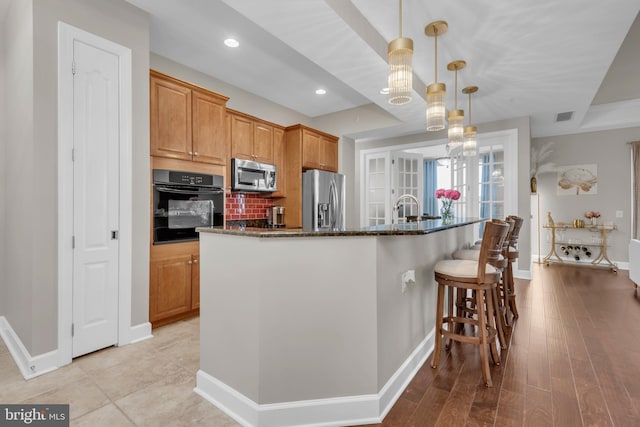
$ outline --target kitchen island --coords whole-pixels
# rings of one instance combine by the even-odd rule
[[[437,286],[434,280],[433,267],[438,260],[449,258],[453,251],[473,240],[475,219],[457,219],[451,224],[444,224],[439,220],[340,231],[318,232],[302,230],[226,229],[200,228],[201,290],[201,354],[196,391],[243,424],[257,426],[336,425],[375,423],[382,419],[433,349]]]

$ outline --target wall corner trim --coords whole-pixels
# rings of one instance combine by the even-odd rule
[[[58,360],[58,351],[54,350],[37,356],[32,356],[23,344],[19,337],[13,329],[8,321],[4,316],[0,316],[0,336],[3,340],[13,358],[23,377],[27,380],[52,371],[58,368],[57,362]]]
[[[434,349],[435,330],[432,330],[391,377],[378,393],[365,395],[268,404],[258,404],[241,393],[200,369],[197,374],[197,384],[194,392],[198,394],[244,426],[261,427],[308,426],[336,426],[380,423]]]

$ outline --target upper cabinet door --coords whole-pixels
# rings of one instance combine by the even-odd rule
[[[322,136],[321,140],[320,163],[321,169],[332,172],[338,172],[338,142]]]
[[[320,160],[320,154],[321,138],[319,134],[310,131],[306,129],[302,129],[302,169],[321,169]]]
[[[194,90],[193,92],[193,160],[199,162],[225,165],[229,154],[229,142],[226,136],[226,126],[225,122],[226,110],[226,99],[220,98]]]
[[[246,117],[234,114],[230,114],[231,125],[231,129],[230,133],[231,137],[231,157],[236,158],[240,158],[250,160],[254,160],[253,153],[253,121]]]
[[[272,126],[259,122],[254,122],[254,148],[253,153],[255,161],[266,163],[273,163],[273,148],[274,130]]]
[[[191,116],[192,102],[190,89],[166,80],[151,76],[150,81],[150,117],[151,127],[150,131],[151,143],[150,155],[180,159],[191,160],[192,156],[192,135]]]
[[[286,189],[286,149],[284,137],[284,130],[279,128],[274,128],[273,149],[273,163],[277,169],[277,191],[271,194],[271,197],[285,197]]]

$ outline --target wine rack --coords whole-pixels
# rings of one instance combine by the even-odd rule
[[[615,225],[592,225],[580,228],[576,228],[565,225],[544,225],[543,228],[550,230],[551,241],[551,245],[548,253],[542,261],[548,266],[551,263],[567,263],[579,265],[610,268],[613,272],[617,272],[617,265],[608,258],[607,251],[607,239],[608,233],[616,229]],[[599,237],[586,243],[579,239],[565,239],[563,235],[561,239],[558,239],[558,232],[568,231],[566,230],[575,230],[594,233],[599,233]]]

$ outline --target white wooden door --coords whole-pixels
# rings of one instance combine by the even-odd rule
[[[422,154],[397,151],[393,153],[392,161],[393,165],[392,201],[391,202],[393,206],[401,195],[413,195],[420,201],[420,213],[414,201],[406,198],[400,201],[398,212],[397,211],[398,218],[403,220],[408,215],[421,216],[424,210],[423,193],[424,180],[423,173],[423,164],[424,160]]]
[[[390,192],[390,158],[389,153],[372,153],[366,155],[364,173],[364,203],[361,216],[361,225],[365,227],[389,224],[391,217],[391,207],[388,195]]]
[[[74,117],[73,156],[74,160],[73,215],[74,252],[73,257],[73,358],[118,343],[118,277],[119,147],[119,87],[118,56],[83,42],[75,40],[74,47],[73,113]]]

